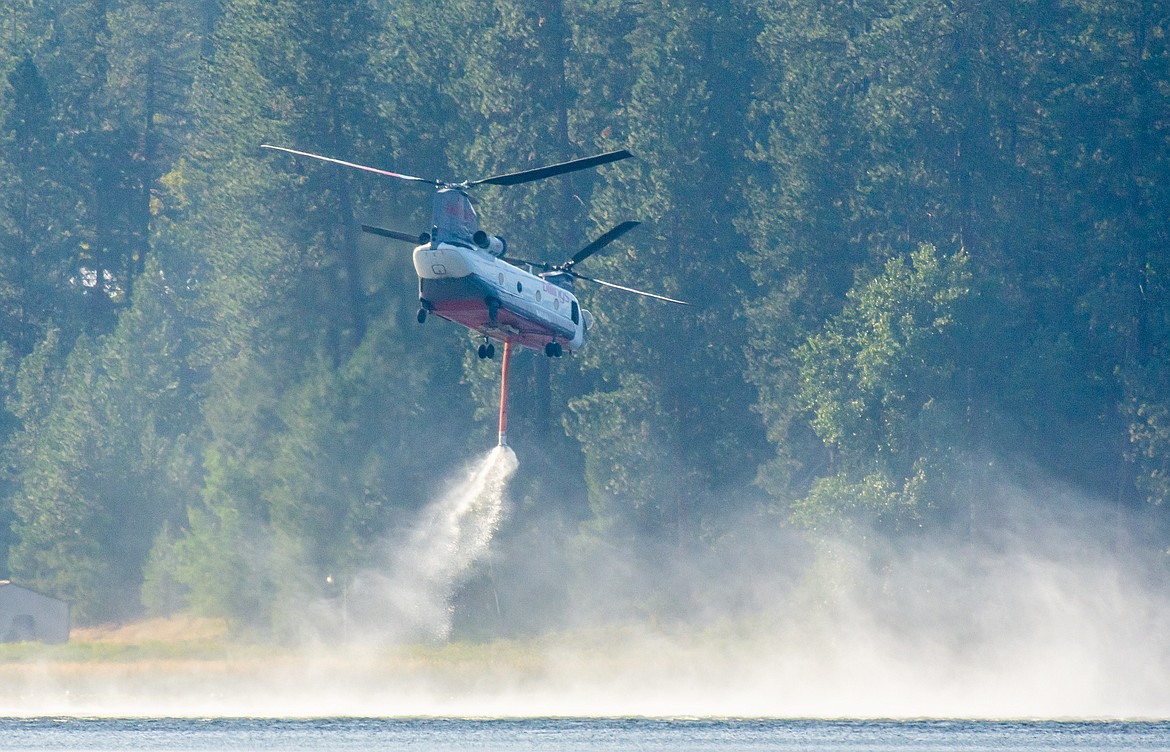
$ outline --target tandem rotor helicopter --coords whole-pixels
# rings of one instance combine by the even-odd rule
[[[560,357],[584,346],[593,323],[592,314],[582,308],[574,294],[574,280],[581,280],[672,303],[687,305],[684,301],[585,276],[573,268],[641,223],[628,220],[612,228],[559,264],[535,262],[508,256],[505,239],[481,231],[468,191],[480,185],[516,185],[601,166],[633,156],[629,151],[621,150],[493,177],[456,182],[412,176],[285,147],[264,144],[260,147],[411,182],[434,185],[430,231],[417,235],[366,225],[360,228],[369,234],[415,244],[413,262],[419,281],[419,307],[417,319],[421,325],[432,314],[474,330],[485,337],[477,352],[479,359],[495,358],[494,340],[503,344],[499,445],[506,445],[509,360],[514,346],[542,349],[547,357]]]

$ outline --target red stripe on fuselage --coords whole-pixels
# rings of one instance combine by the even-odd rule
[[[512,342],[531,349],[542,350],[546,344],[553,341],[555,333],[551,328],[502,308],[497,311],[495,324],[490,321],[488,307],[480,300],[449,300],[433,303],[432,312],[437,316],[477,331],[487,337],[503,342]],[[564,345],[568,342],[562,335],[555,338]]]

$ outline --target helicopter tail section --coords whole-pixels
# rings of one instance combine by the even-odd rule
[[[432,213],[433,245],[446,243],[470,248],[479,229],[476,213],[467,194],[457,188],[445,188],[436,192],[433,199]]]

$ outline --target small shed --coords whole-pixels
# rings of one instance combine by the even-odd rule
[[[69,639],[70,625],[69,604],[63,601],[11,583],[0,579],[0,642],[37,641],[54,644],[66,643]]]

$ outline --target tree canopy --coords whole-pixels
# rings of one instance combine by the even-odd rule
[[[818,531],[876,527],[896,536],[978,520],[968,485],[977,472],[1041,472],[1119,508],[1164,508],[1170,496],[1170,10],[1163,1],[1027,0],[1013,4],[788,0],[503,1],[73,0],[8,8],[0,43],[0,573],[73,601],[79,622],[114,621],[188,608],[279,632],[300,600],[327,595],[327,579],[367,565],[384,536],[426,501],[435,481],[492,440],[498,365],[473,358],[469,334],[450,325],[414,323],[417,288],[408,253],[359,234],[360,223],[424,228],[428,196],[421,189],[259,150],[272,142],[415,174],[470,179],[625,147],[638,159],[531,185],[477,193],[480,221],[525,257],[559,262],[605,229],[632,218],[644,225],[588,262],[591,274],[689,300],[686,309],[583,284],[576,291],[597,321],[591,343],[573,360],[522,352],[516,357],[513,439],[522,464],[512,491],[521,514],[537,509],[571,569],[599,550],[701,552],[713,549],[732,520]],[[521,533],[501,545],[531,545]]]

